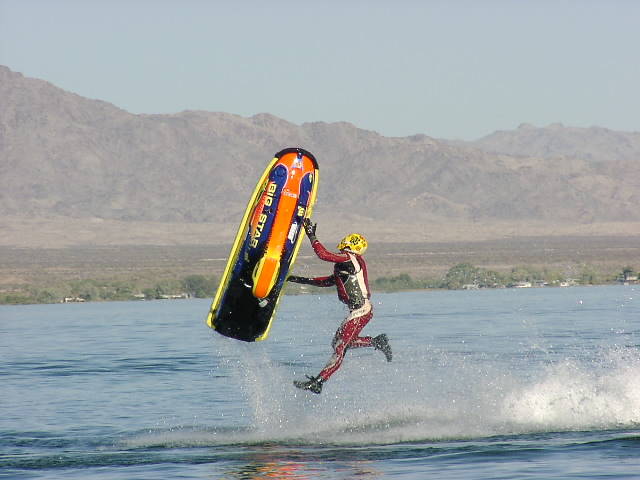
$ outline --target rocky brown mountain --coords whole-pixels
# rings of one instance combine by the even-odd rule
[[[530,124],[520,124],[517,130],[511,131],[499,131],[475,141],[463,143],[469,146],[489,152],[523,156],[550,157],[573,157],[597,162],[604,161],[627,161],[640,162],[640,132],[619,132],[596,126],[585,128],[566,127],[560,123],[555,123],[543,128],[537,128]]]
[[[0,244],[16,244],[16,224],[25,229],[49,218],[49,229],[63,228],[72,243],[77,225],[116,224],[122,229],[121,242],[143,242],[153,240],[139,232],[147,228],[156,236],[153,226],[170,225],[175,229],[211,230],[211,239],[235,229],[240,215],[262,169],[275,152],[293,145],[311,150],[319,160],[321,176],[315,218],[329,231],[350,228],[374,232],[378,238],[395,240],[412,235],[423,237],[452,225],[496,226],[507,224],[581,226],[612,222],[640,222],[640,147],[637,133],[610,132],[604,129],[520,128],[513,132],[501,132],[469,144],[452,144],[421,135],[394,139],[344,123],[306,123],[299,126],[265,113],[249,118],[219,112],[189,111],[168,115],[134,115],[105,102],[88,99],[0,66],[0,215],[9,234],[0,237]],[[82,241],[108,241],[105,237]],[[134,239],[127,239],[127,228]]]

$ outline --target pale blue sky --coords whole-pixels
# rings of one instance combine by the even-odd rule
[[[405,136],[421,133],[438,138],[474,140],[498,130],[510,130],[525,122],[541,127],[556,122],[578,127],[601,126],[615,130],[640,131],[640,1],[632,0],[465,0],[289,0],[57,0],[0,0],[0,64],[86,97],[107,101],[133,113],[173,113],[188,109],[227,112],[247,117],[266,111],[293,123],[345,121],[386,136]]]

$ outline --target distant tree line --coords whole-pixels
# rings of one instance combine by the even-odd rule
[[[602,272],[596,267],[591,265],[584,265],[581,270],[570,275],[566,273],[555,271],[545,267],[541,268],[525,265],[513,266],[509,272],[501,272],[476,266],[466,262],[457,264],[449,269],[444,278],[413,279],[406,273],[391,277],[380,277],[371,282],[372,289],[390,291],[430,289],[446,289],[455,290],[469,288],[502,288],[524,286],[596,285],[620,282],[630,279],[637,279],[638,274],[630,267],[626,267],[622,272],[613,275]]]
[[[388,277],[377,277],[371,281],[371,290],[391,292],[396,291],[433,289],[497,288],[523,286],[545,286],[610,284],[618,282],[638,283],[638,272],[629,266],[614,274],[608,274],[591,265],[584,265],[580,271],[573,271],[573,276],[544,267],[540,268],[526,265],[518,265],[505,272],[500,272],[480,267],[464,262],[451,267],[443,278],[429,278],[415,279],[406,273]],[[104,301],[149,300],[172,298],[212,298],[219,284],[215,277],[206,277],[202,275],[190,275],[181,279],[163,279],[150,286],[147,282],[130,278],[110,279],[90,279],[67,282],[57,282],[53,285],[30,285],[15,291],[0,293],[0,304],[35,304],[58,303],[62,301]],[[286,293],[294,294],[303,293],[327,293],[329,289],[295,284],[287,284]]]
[[[164,279],[152,286],[139,285],[135,279],[128,278],[118,279],[90,279],[67,282],[58,282],[54,285],[38,286],[29,286],[19,291],[0,294],[0,303],[7,304],[31,304],[58,303],[65,300],[72,301],[107,301],[148,300],[183,297],[188,298],[205,298],[212,297],[215,293],[218,283],[216,277],[206,277],[202,275],[192,275],[179,279]]]

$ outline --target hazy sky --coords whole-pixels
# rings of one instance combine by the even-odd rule
[[[600,126],[616,130],[640,131],[640,0],[441,0],[291,0],[0,0],[0,64],[86,97],[104,100],[133,113],[173,113],[188,109],[227,112],[247,117],[266,111],[293,123],[345,121],[386,136],[407,136],[420,132],[437,138],[474,140],[498,130],[510,130],[525,122],[541,127],[556,122],[579,127]]]

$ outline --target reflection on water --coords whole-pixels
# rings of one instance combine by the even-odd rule
[[[382,472],[376,469],[373,462],[369,460],[359,460],[351,458],[341,459],[343,455],[337,452],[335,456],[331,454],[332,448],[320,455],[315,451],[305,451],[305,449],[292,449],[284,451],[279,446],[259,445],[253,452],[248,454],[247,463],[242,463],[235,469],[225,472],[225,477],[241,480],[260,480],[275,479],[298,480],[328,477],[333,477],[338,471],[342,478],[370,479],[382,476]]]
[[[377,471],[374,467],[373,462],[367,461],[352,461],[339,466],[332,462],[329,468],[324,467],[322,462],[315,462],[310,464],[284,461],[285,462],[252,463],[239,467],[237,470],[226,472],[225,476],[236,479],[243,480],[265,480],[269,479],[298,480],[310,479],[333,475],[338,472],[343,478],[352,478],[365,479],[374,478],[382,476],[382,472]]]
[[[284,462],[285,463],[260,463],[250,464],[243,466],[237,471],[228,473],[233,478],[244,480],[280,479],[300,479],[311,478],[304,471],[304,466],[300,464]]]

